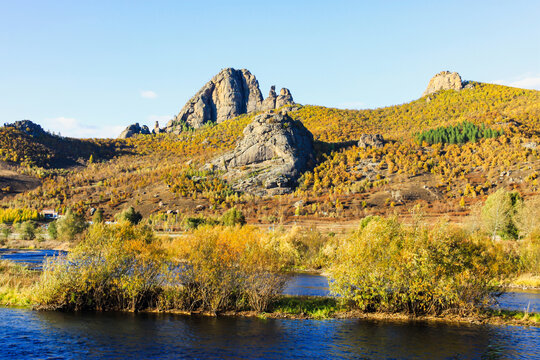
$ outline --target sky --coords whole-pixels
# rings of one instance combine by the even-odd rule
[[[458,71],[463,79],[502,84],[540,90],[540,1],[459,1],[280,1],[194,1],[98,1],[52,1],[0,0],[0,123],[29,119],[56,133],[76,137],[116,137],[127,125],[137,122],[152,127],[156,119],[163,126],[209,80],[224,67],[247,68],[257,77],[264,97],[272,86],[289,88],[296,102],[342,108],[363,109],[404,103],[420,97],[432,76],[443,70]]]

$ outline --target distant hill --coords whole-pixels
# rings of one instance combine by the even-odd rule
[[[99,139],[78,139],[58,136],[45,131],[38,125],[27,119],[4,125],[0,130],[0,160],[8,163],[26,166],[36,166],[46,168],[62,168],[82,164],[92,156],[94,160],[111,158],[123,152],[115,141]]]

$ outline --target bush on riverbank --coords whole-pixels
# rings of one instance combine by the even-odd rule
[[[36,292],[37,308],[67,310],[122,310],[137,311],[145,309],[200,311],[251,310],[264,311],[270,302],[280,295],[286,279],[280,272],[279,254],[261,231],[252,227],[203,227],[180,239],[168,248],[179,261],[175,261],[149,228],[125,222],[119,225],[96,224],[89,228],[83,240],[64,258],[51,260],[46,263]]]
[[[187,310],[210,311],[215,312],[227,310],[241,310],[250,309],[263,312],[268,307],[269,303],[280,295],[285,284],[285,277],[280,273],[281,267],[279,253],[269,240],[269,235],[254,227],[204,226],[195,230],[184,239],[179,239],[172,247],[176,257],[187,260],[182,270],[177,272],[176,277],[172,282],[184,285],[175,296],[169,291],[168,302],[164,306]]]
[[[128,222],[117,226],[98,224],[91,227],[86,234],[84,240],[64,258],[49,260],[45,263],[36,294],[38,308],[47,309],[70,310],[128,310],[135,311],[155,306],[165,281],[163,274],[167,256],[149,228],[132,226]]]
[[[402,312],[417,315],[451,312],[463,314],[479,306],[485,306],[491,303],[493,294],[501,290],[501,282],[515,270],[517,258],[503,248],[503,243],[493,241],[486,237],[470,234],[448,224],[439,224],[431,228],[424,226],[406,227],[394,219],[384,219],[375,217],[348,238],[336,253],[336,261],[331,271],[331,290],[345,301],[349,301],[365,311]]]

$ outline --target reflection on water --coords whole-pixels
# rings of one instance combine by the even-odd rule
[[[3,344],[0,358],[12,359],[27,358],[252,358],[279,359],[308,358],[351,358],[476,359],[538,358],[540,354],[540,328],[505,327],[466,325],[432,324],[424,322],[394,322],[354,320],[304,320],[233,318],[221,317],[217,318],[191,317],[157,314],[103,314],[99,313],[73,314],[0,308],[0,338]]]

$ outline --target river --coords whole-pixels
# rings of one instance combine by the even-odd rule
[[[436,323],[420,321],[321,320],[262,319],[256,318],[179,316],[170,314],[84,313],[40,312],[24,309],[0,308],[0,359],[97,359],[118,358],[253,359],[360,359],[364,358],[433,359],[540,359],[540,327],[531,327]],[[318,275],[296,274],[284,292],[293,295],[325,296],[329,292],[327,279]],[[507,307],[522,307],[524,299],[537,305],[540,293],[512,293],[506,303]],[[22,261],[23,255],[11,252],[10,256]]]
[[[540,355],[540,328],[534,327],[441,324],[415,321],[399,322],[356,320],[303,320],[220,317],[216,318],[179,316],[167,314],[93,313],[36,312],[29,310],[0,308],[0,340],[2,344],[0,358],[8,359],[37,358],[64,359],[143,358],[226,359],[348,359],[371,358],[436,359],[538,359]]]

